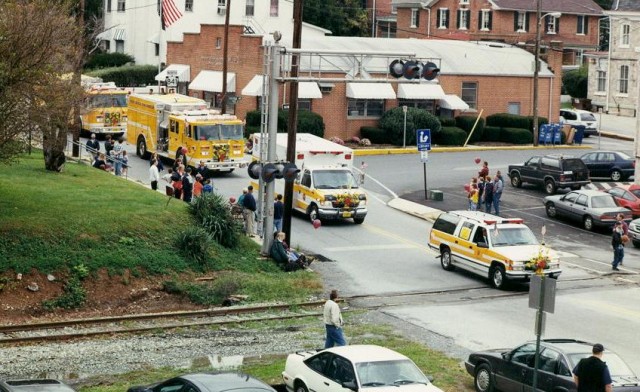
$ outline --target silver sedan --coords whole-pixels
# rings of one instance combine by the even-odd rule
[[[547,215],[552,218],[563,217],[580,222],[586,230],[593,230],[596,226],[603,227],[610,227],[615,223],[617,214],[622,213],[625,221],[630,222],[632,219],[631,211],[618,205],[613,197],[609,194],[600,191],[592,190],[576,190],[563,195],[555,195],[544,197],[544,203]]]

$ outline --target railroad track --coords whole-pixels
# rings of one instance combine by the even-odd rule
[[[160,330],[173,330],[183,328],[217,326],[254,322],[259,322],[323,316],[321,311],[309,311],[323,306],[326,300],[288,304],[277,304],[253,306],[218,308],[158,313],[151,313],[57,321],[15,325],[0,325],[0,346],[32,343],[37,342],[50,342],[126,334],[138,334]],[[498,291],[483,285],[471,287],[457,288],[439,290],[390,293],[382,295],[359,295],[343,298],[343,301],[354,305],[354,309],[371,310],[386,307],[406,305],[410,302],[414,304],[433,301],[433,297],[448,302],[470,301],[514,297],[528,295],[528,291]],[[572,281],[587,281],[595,278],[580,278]],[[344,311],[352,311],[347,307]]]

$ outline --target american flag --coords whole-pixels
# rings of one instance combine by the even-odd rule
[[[182,13],[178,9],[173,0],[159,0],[161,4],[162,10],[162,29],[165,30],[165,28],[169,26],[175,22],[182,17]]]

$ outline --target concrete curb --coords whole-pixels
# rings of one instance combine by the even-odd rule
[[[521,145],[519,146],[478,146],[456,147],[435,147],[430,150],[430,153],[455,152],[481,151],[502,150],[528,150],[545,149],[549,147],[568,149],[592,149],[592,146],[576,145],[541,145],[537,146],[529,145]],[[354,149],[354,155],[357,156],[389,155],[402,154],[417,154],[418,152],[416,147],[409,147],[407,148],[395,148],[373,149]]]
[[[395,209],[431,222],[434,222],[438,216],[443,212],[440,210],[407,200],[400,198],[396,198],[391,200],[387,204],[388,206]]]
[[[624,135],[617,133],[606,131],[601,131],[600,134],[605,137],[621,140],[630,141],[635,141],[635,137]]]

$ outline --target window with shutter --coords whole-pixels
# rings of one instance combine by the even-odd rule
[[[456,25],[457,29],[460,29],[461,27],[461,16],[462,12],[461,10],[457,10],[457,16]]]

